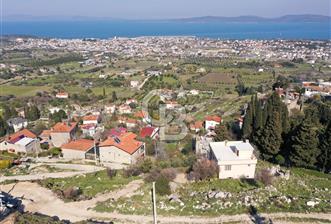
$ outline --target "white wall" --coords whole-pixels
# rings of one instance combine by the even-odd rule
[[[118,147],[111,146],[107,146],[105,147],[100,147],[99,149],[100,157],[100,161],[103,162],[112,162],[124,164],[131,164],[136,162],[138,158],[144,155],[144,149],[142,153],[140,148],[135,153],[131,155],[122,150],[117,148]]]
[[[233,178],[235,179],[243,177],[246,178],[254,178],[255,174],[255,172],[256,164],[252,163],[247,163],[245,164],[231,164],[231,170],[225,170],[226,165],[219,165],[219,177],[220,179]]]
[[[51,133],[51,138],[52,144],[56,147],[60,147],[64,144],[68,143],[71,139],[71,137],[70,133],[62,133],[55,132]]]
[[[63,148],[62,150],[63,158],[68,159],[85,159],[85,151],[76,150],[68,149]]]

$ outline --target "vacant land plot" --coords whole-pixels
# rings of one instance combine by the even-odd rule
[[[226,84],[233,85],[237,84],[237,82],[236,75],[232,74],[213,73],[212,73],[210,73],[198,79],[198,83],[199,82],[207,84]]]
[[[320,212],[327,213],[331,211],[331,206],[329,201],[331,197],[330,187],[331,185],[331,175],[318,172],[296,168],[291,170],[290,179],[274,178],[272,185],[266,186],[257,181],[238,180],[230,179],[222,180],[216,179],[209,181],[201,181],[184,184],[173,193],[179,200],[170,201],[168,196],[158,196],[157,206],[159,215],[206,216],[218,216],[221,214],[233,214],[246,213],[253,206],[260,212],[266,212],[270,213],[277,212],[300,212],[304,213],[311,212]],[[115,202],[109,201],[97,204],[96,211],[116,211],[127,214],[143,214],[147,215],[151,214],[152,208],[150,192],[151,184],[145,184],[136,195],[129,198],[121,198]],[[268,164],[260,163],[259,170],[270,165]],[[213,196],[213,192],[223,192],[217,197]],[[311,201],[315,202],[314,206],[308,205]]]
[[[110,178],[105,170],[94,173],[81,175],[80,175],[69,178],[52,179],[48,179],[40,181],[41,185],[48,188],[57,193],[62,192],[70,188],[77,187],[82,191],[82,195],[87,198],[96,196],[99,193],[104,193],[112,191],[117,189],[131,182],[135,178],[127,178],[123,177],[120,173],[114,177]]]

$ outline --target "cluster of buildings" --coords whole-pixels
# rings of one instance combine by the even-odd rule
[[[325,60],[330,60],[330,41],[296,40],[223,40],[206,38],[186,37],[148,37],[126,38],[115,38],[108,39],[93,39],[93,41],[84,39],[43,39],[29,38],[16,40],[8,49],[22,50],[35,48],[39,48],[49,50],[65,50],[77,52],[81,52],[83,56],[91,52],[103,52],[95,56],[98,58],[102,58],[106,60],[109,58],[108,54],[115,53],[127,57],[144,57],[148,56],[159,57],[167,56],[184,57],[198,56],[211,57],[218,57],[225,58],[234,56],[244,58],[260,58],[268,60],[279,59],[284,59],[291,60],[297,58],[301,58],[311,63],[315,63],[315,61],[320,59]],[[87,64],[94,64],[94,60],[91,59],[83,62]]]

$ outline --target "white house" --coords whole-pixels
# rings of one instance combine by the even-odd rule
[[[60,92],[56,94],[56,98],[62,99],[66,99],[69,98],[69,94],[65,92]]]
[[[217,116],[206,116],[205,119],[205,130],[215,129],[216,126],[220,124],[222,120],[221,117]]]
[[[219,167],[219,179],[234,178],[242,178],[240,177],[249,178],[254,178],[255,174],[255,170],[257,162],[257,159],[253,153],[254,149],[251,144],[247,140],[246,142],[242,141],[226,141],[222,142],[209,142],[210,149],[209,154],[209,158],[215,161]]]
[[[130,86],[133,88],[137,88],[139,85],[139,81],[133,80],[131,81],[130,82]]]
[[[25,119],[21,117],[15,117],[17,118],[12,118],[8,120],[7,121],[8,126],[12,127],[14,130],[14,132],[16,132],[22,129],[27,127],[28,126],[28,122],[27,119]]]
[[[0,143],[0,150],[3,151],[9,151],[15,153],[36,153],[41,151],[40,147],[40,143],[39,140],[35,134],[30,131],[26,129],[17,132],[7,137],[4,141]]]
[[[83,123],[84,125],[89,124],[93,124],[97,125],[100,121],[100,116],[96,115],[86,115],[88,116],[84,116],[83,119]]]

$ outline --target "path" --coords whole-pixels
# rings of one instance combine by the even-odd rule
[[[112,198],[117,199],[122,196],[131,195],[140,187],[143,182],[140,180],[130,182],[126,187],[113,192],[100,195],[93,199],[85,201],[65,203],[60,199],[51,191],[35,183],[27,182],[20,182],[16,184],[2,185],[0,190],[8,191],[12,189],[11,194],[17,197],[22,197],[25,210],[31,212],[37,212],[51,216],[57,216],[61,219],[65,219],[74,222],[88,219],[109,220],[115,221],[117,220],[122,223],[150,223],[152,220],[152,216],[136,215],[129,215],[119,214],[115,212],[111,213],[99,213],[88,209],[92,207],[97,203]],[[207,223],[237,222],[244,223],[251,223],[251,217],[247,214],[230,216],[228,215],[222,215],[218,217],[190,217],[184,216],[158,217],[159,222],[163,224],[167,223],[171,224],[182,223],[192,223],[196,224]],[[329,220],[331,223],[331,214],[313,213],[309,214],[295,213],[277,213],[273,214],[259,214],[266,218],[298,217],[301,218],[316,218]]]
[[[54,163],[50,164],[46,164],[60,169],[76,170],[78,171],[66,171],[62,172],[46,173],[34,174],[26,175],[6,176],[1,176],[0,179],[0,183],[2,182],[11,180],[26,181],[40,180],[48,178],[59,178],[72,177],[72,176],[84,174],[96,172],[104,169],[106,168],[89,165],[71,164],[59,163]],[[42,165],[44,164],[39,164]]]

